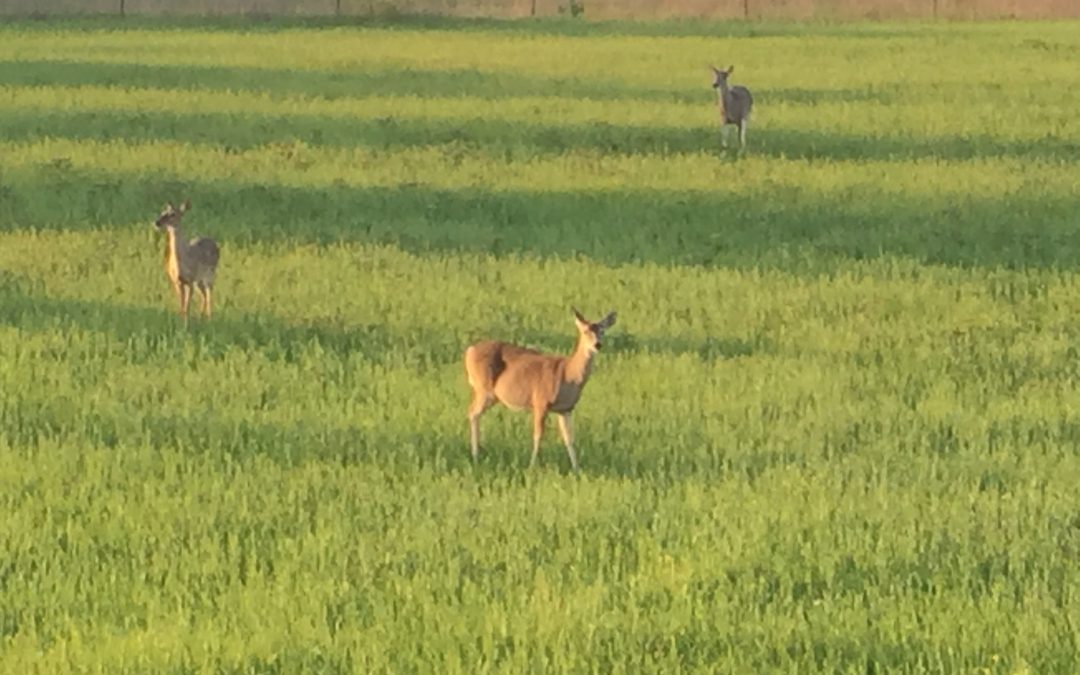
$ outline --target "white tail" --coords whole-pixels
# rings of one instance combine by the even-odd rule
[[[740,149],[745,149],[747,129],[749,125],[753,101],[752,97],[748,89],[742,86],[729,86],[728,79],[734,68],[733,64],[726,70],[721,70],[711,65],[714,76],[713,86],[717,92],[718,103],[721,125],[721,142],[726,148],[726,139],[724,135],[724,130],[728,124],[732,124],[738,127],[740,143]]]
[[[497,401],[512,409],[530,409],[533,414],[533,448],[530,466],[537,462],[546,414],[550,412],[558,414],[559,426],[573,470],[577,472],[579,468],[574,448],[571,415],[591,374],[592,358],[601,347],[604,331],[615,323],[615,311],[596,323],[591,323],[574,309],[575,320],[579,334],[576,348],[570,356],[551,355],[503,342],[485,341],[469,346],[464,355],[466,372],[473,394],[468,411],[470,425],[472,454],[475,461],[479,454],[479,417]]]
[[[190,209],[190,201],[185,201],[177,208],[170,203],[166,204],[155,223],[157,228],[166,232],[168,239],[165,263],[167,275],[174,288],[180,304],[180,312],[186,322],[188,315],[188,307],[193,285],[200,291],[203,313],[208,319],[212,313],[212,290],[220,255],[218,245],[213,240],[206,238],[197,238],[187,242],[182,236],[180,222],[184,213]]]

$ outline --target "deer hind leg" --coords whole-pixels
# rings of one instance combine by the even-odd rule
[[[563,413],[558,416],[558,425],[573,469],[575,473],[579,473],[580,471],[575,451],[573,445],[573,433],[571,412]]]
[[[747,131],[749,123],[749,116],[740,121],[739,125],[739,129],[740,149],[745,150],[746,144],[746,139]]]
[[[540,447],[546,415],[546,409],[542,406],[534,406],[533,411],[533,449],[530,463],[530,467],[535,466],[539,455]]]
[[[212,287],[204,282],[200,282],[198,288],[200,292],[201,302],[201,310],[203,315],[208,319],[212,317]]]
[[[479,450],[479,418],[485,411],[493,405],[494,401],[491,392],[474,391],[473,398],[468,410],[468,415],[470,427],[470,432],[471,450],[474,461],[478,460]]]

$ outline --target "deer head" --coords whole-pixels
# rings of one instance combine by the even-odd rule
[[[728,82],[728,78],[735,68],[732,64],[727,70],[723,70],[719,69],[714,66],[710,66],[714,74],[714,81],[712,86],[715,88],[722,88],[727,86]]]
[[[155,226],[160,230],[178,227],[182,217],[191,207],[190,200],[185,200],[178,208],[173,206],[171,202],[166,203],[155,222]]]
[[[578,310],[573,309],[576,325],[579,332],[579,341],[584,343],[586,351],[590,355],[601,349],[604,331],[615,323],[616,317],[616,313],[613,311],[600,321],[595,323],[589,322]]]

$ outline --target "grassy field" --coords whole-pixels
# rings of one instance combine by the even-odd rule
[[[0,671],[13,673],[606,672],[1080,673],[1080,191],[1080,75],[1075,23],[832,25],[428,22],[352,24],[127,21],[0,23],[0,562]],[[462,349],[474,338],[497,337],[567,352],[574,338],[571,304],[593,317],[620,312],[575,417],[583,476],[573,477],[551,421],[540,468],[528,471],[529,416],[495,409],[485,417],[486,447],[477,466],[469,459]],[[161,265],[163,242],[150,225],[165,200],[192,199],[187,229],[222,243],[217,317],[183,328]],[[716,61],[753,90],[758,105],[744,158],[719,150],[707,63]]]

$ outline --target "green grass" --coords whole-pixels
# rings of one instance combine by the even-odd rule
[[[1079,672],[1080,512],[1080,322],[1080,120],[1075,23],[815,25],[438,21],[363,23],[81,21],[0,24],[0,511],[0,672],[166,672]],[[572,304],[591,316],[620,312],[575,417],[583,477],[573,478],[551,422],[539,470],[528,471],[529,416],[495,409],[484,418],[485,450],[477,466],[469,460],[462,351],[471,340],[495,336],[562,352],[573,345]],[[187,230],[222,242],[218,316],[185,329],[176,316],[151,223],[163,201],[191,198]],[[706,63],[731,64],[758,101],[745,157],[720,151]]]

